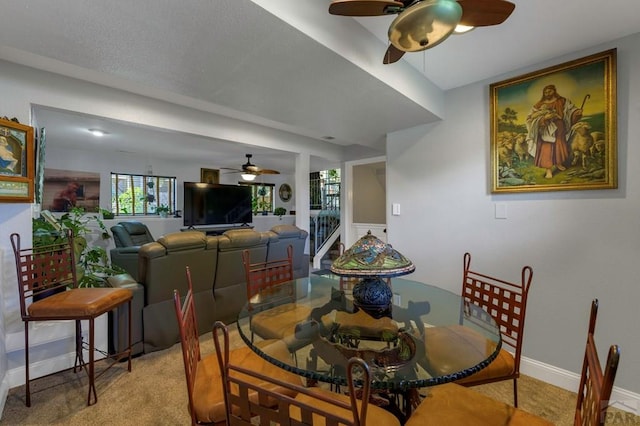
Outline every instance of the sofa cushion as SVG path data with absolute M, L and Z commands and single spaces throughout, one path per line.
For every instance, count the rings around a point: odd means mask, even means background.
M 292 244 L 294 252 L 293 259 L 294 278 L 299 278 L 308 276 L 309 270 L 309 257 L 305 253 L 306 243 L 308 232 L 293 225 L 284 224 L 275 226 L 267 233 L 269 236 L 267 261 L 273 261 L 283 259 L 287 257 L 287 247 Z
M 232 250 L 256 246 L 265 246 L 269 239 L 268 234 L 255 231 L 251 229 L 239 229 L 235 230 L 229 230 L 224 232 L 223 237 L 219 241 L 219 248 L 221 251 Z
M 301 229 L 294 225 L 284 224 L 280 224 L 282 225 L 277 225 L 271 228 L 271 231 L 277 234 L 281 237 L 289 237 L 289 238 L 293 237 L 304 238 L 308 235 L 307 231 Z
M 207 242 L 206 235 L 198 231 L 188 231 L 184 232 L 169 233 L 156 240 L 165 247 L 168 253 L 186 250 L 203 249 L 207 246 Z

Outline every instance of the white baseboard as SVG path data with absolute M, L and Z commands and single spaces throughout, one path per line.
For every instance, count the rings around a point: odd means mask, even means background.
M 529 376 L 572 392 L 576 393 L 580 383 L 580 375 L 563 369 L 528 358 L 522 356 L 520 370 L 522 374 Z M 621 410 L 632 413 L 636 415 L 640 415 L 640 394 L 636 393 L 614 386 L 611 397 L 610 405 Z
M 30 363 L 30 376 L 31 380 L 50 374 L 53 372 L 58 372 L 73 367 L 75 360 L 75 352 L 64 354 L 38 362 L 34 362 Z M 20 386 L 25 384 L 25 369 L 24 364 L 6 371 L 5 382 L 7 382 L 10 388 Z

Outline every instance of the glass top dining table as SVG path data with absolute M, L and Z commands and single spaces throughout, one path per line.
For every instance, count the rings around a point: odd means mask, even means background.
M 335 275 L 312 276 L 288 282 L 260 294 L 240 312 L 237 324 L 240 335 L 246 344 L 267 361 L 310 380 L 339 385 L 346 385 L 346 364 L 351 357 L 358 356 L 366 361 L 372 373 L 372 389 L 398 392 L 450 382 L 471 375 L 488 365 L 497 355 L 501 347 L 500 331 L 492 317 L 480 307 L 465 302 L 461 296 L 435 286 L 403 278 L 392 278 L 389 282 L 393 296 L 392 305 L 382 315 L 378 312 L 368 312 L 354 304 L 351 292 Z M 271 321 L 277 321 L 279 316 L 291 322 L 291 312 L 302 305 L 308 316 L 296 319 L 293 326 L 279 338 L 261 337 L 255 332 L 265 327 L 260 321 L 252 319 L 259 313 L 267 312 Z M 284 341 L 292 355 L 286 358 L 276 354 Z

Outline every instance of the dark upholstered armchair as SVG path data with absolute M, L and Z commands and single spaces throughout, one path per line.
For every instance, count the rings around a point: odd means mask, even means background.
M 146 225 L 140 222 L 134 221 L 127 221 L 125 222 L 119 222 L 118 224 L 111 227 L 116 247 L 116 248 L 121 247 L 140 246 L 149 242 L 155 241 Z
M 123 268 L 136 280 L 138 279 L 138 252 L 141 245 L 155 241 L 153 237 L 145 224 L 135 221 L 127 221 L 125 222 L 120 222 L 110 228 L 113 235 L 116 248 L 111 250 L 111 262 L 114 264 Z

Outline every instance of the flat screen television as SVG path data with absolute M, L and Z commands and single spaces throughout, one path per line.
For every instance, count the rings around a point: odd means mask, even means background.
M 210 184 L 191 182 L 184 182 L 184 200 L 183 211 L 184 225 L 190 227 L 204 225 L 220 225 L 243 224 L 252 222 L 252 197 L 251 188 L 247 186 L 232 185 Z

